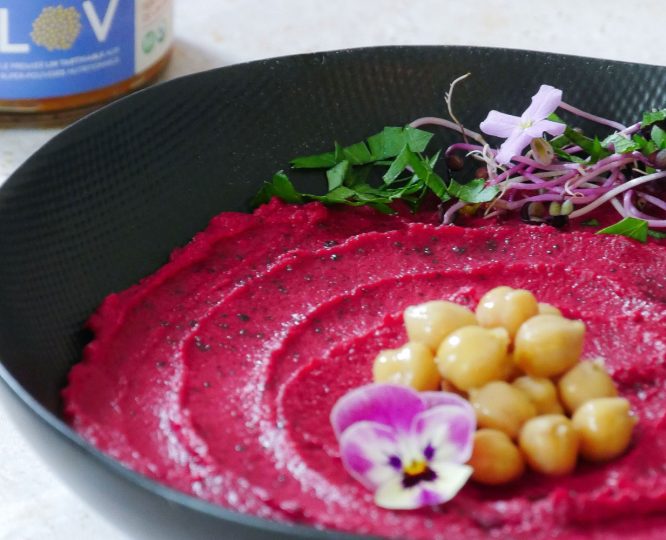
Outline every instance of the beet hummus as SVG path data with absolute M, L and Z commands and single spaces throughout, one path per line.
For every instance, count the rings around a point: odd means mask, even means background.
M 583 229 L 562 232 L 546 226 L 487 225 L 483 227 L 434 226 L 432 215 L 384 215 L 367 208 L 327 208 L 316 203 L 293 207 L 275 200 L 251 214 L 222 213 L 187 246 L 174 252 L 169 263 L 134 287 L 108 297 L 88 323 L 96 336 L 72 371 L 64 395 L 66 417 L 84 438 L 131 468 L 169 486 L 237 511 L 270 519 L 358 533 L 405 538 L 567 538 L 663 538 L 666 533 L 666 286 L 666 249 L 655 242 L 644 244 L 622 237 L 596 235 Z M 566 317 L 582 319 L 587 327 L 585 357 L 603 356 L 621 395 L 628 398 L 639 419 L 630 450 L 619 459 L 602 465 L 580 464 L 570 477 L 548 478 L 531 472 L 509 486 L 488 487 L 469 482 L 451 503 L 412 511 L 388 511 L 374 505 L 373 496 L 344 471 L 329 416 L 332 406 L 345 392 L 372 381 L 371 365 L 379 350 L 399 346 L 406 341 L 401 313 L 407 306 L 434 299 L 450 300 L 473 309 L 484 292 L 499 285 L 529 289 L 542 301 L 558 306 Z

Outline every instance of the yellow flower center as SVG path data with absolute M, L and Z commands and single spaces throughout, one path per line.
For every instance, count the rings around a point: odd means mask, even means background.
M 427 468 L 427 463 L 424 461 L 413 461 L 403 468 L 404 474 L 408 476 L 415 476 L 420 475 L 426 472 Z

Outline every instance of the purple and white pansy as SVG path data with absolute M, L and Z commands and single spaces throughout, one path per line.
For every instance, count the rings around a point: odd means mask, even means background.
M 375 494 L 375 501 L 378 506 L 390 509 L 411 509 L 444 503 L 453 498 L 465 484 L 472 473 L 472 468 L 465 464 L 471 455 L 476 424 L 474 411 L 469 403 L 458 395 L 445 392 L 419 392 L 404 386 L 393 384 L 370 384 L 351 391 L 338 400 L 332 410 L 330 419 L 340 446 L 342 463 L 352 476 Z

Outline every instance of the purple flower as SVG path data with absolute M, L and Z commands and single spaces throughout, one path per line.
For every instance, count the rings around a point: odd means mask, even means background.
M 487 117 L 479 126 L 484 133 L 507 139 L 501 146 L 495 158 L 499 164 L 507 164 L 514 156 L 519 155 L 526 146 L 534 139 L 542 136 L 544 132 L 548 133 L 553 136 L 559 136 L 565 131 L 565 124 L 545 119 L 558 108 L 562 100 L 562 91 L 547 85 L 542 85 L 536 95 L 533 96 L 531 104 L 520 117 L 510 115 L 493 110 L 489 113 Z
M 465 464 L 470 458 L 472 450 L 472 439 L 476 426 L 474 411 L 468 402 L 455 394 L 443 392 L 417 392 L 408 387 L 392 384 L 371 384 L 356 389 L 343 396 L 335 405 L 331 413 L 331 422 L 340 445 L 342 461 L 348 472 L 363 485 L 374 492 L 376 505 L 391 509 L 410 509 L 443 503 L 453 498 L 469 479 L 473 469 Z

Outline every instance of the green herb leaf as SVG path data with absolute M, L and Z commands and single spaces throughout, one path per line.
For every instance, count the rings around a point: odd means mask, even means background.
M 287 176 L 282 170 L 275 174 L 270 182 L 265 182 L 263 186 L 255 198 L 251 201 L 251 205 L 255 207 L 270 201 L 272 197 L 277 197 L 286 202 L 293 203 L 299 203 L 304 202 L 302 195 L 296 189 Z
M 594 218 L 581 222 L 581 226 L 596 227 L 600 225 L 600 223 L 597 219 Z
M 409 127 L 405 127 L 404 132 L 409 149 L 413 152 L 419 153 L 424 152 L 433 136 L 433 134 L 429 132 L 415 128 Z
M 645 112 L 641 123 L 641 127 L 645 127 L 661 121 L 666 120 L 666 109 L 662 109 L 660 110 L 656 110 Z
M 452 179 L 448 187 L 448 193 L 452 196 L 457 198 L 464 202 L 473 203 L 482 203 L 492 201 L 500 191 L 497 186 L 485 186 L 485 180 L 480 178 L 476 178 L 464 184 L 461 184 Z
M 606 150 L 604 150 L 602 143 L 596 138 L 592 139 L 580 133 L 579 133 L 567 126 L 565 129 L 564 135 L 574 144 L 580 147 L 591 156 L 590 163 L 594 163 L 600 159 L 608 156 L 611 154 Z
M 409 158 L 412 153 L 407 146 L 404 146 L 390 166 L 386 173 L 382 177 L 385 184 L 389 185 L 396 181 L 409 164 Z
M 549 120 L 560 123 L 566 124 L 566 122 L 560 117 L 555 113 L 551 113 L 547 118 Z
M 666 148 L 666 132 L 658 126 L 654 125 L 651 130 L 651 137 L 652 141 L 656 144 L 659 149 L 663 149 Z
M 344 181 L 348 174 L 350 167 L 350 161 L 344 160 L 339 163 L 333 167 L 326 171 L 329 192 L 343 185 Z
M 422 158 L 407 148 L 406 149 L 406 158 L 416 177 L 420 180 L 443 202 L 447 201 L 451 198 L 447 192 L 446 186 L 444 181 L 439 175 L 434 172 L 433 168 L 428 160 Z
M 355 165 L 361 165 L 369 163 L 375 160 L 369 150 L 365 142 L 360 142 L 342 149 L 342 154 L 345 160 L 349 161 L 350 164 Z
M 627 217 L 615 224 L 598 231 L 597 234 L 619 235 L 638 240 L 643 243 L 647 242 L 648 228 L 648 224 L 645 220 L 632 217 Z
M 330 168 L 345 160 L 349 161 L 351 165 L 363 165 L 396 157 L 404 146 L 408 146 L 412 152 L 423 152 L 434 134 L 416 128 L 406 127 L 385 127 L 381 132 L 369 137 L 366 141 L 359 142 L 342 148 L 336 142 L 335 151 L 308 156 L 297 157 L 290 162 L 292 168 Z
M 666 238 L 666 233 L 659 231 L 651 230 L 653 229 L 648 229 L 647 234 L 649 234 L 647 235 L 656 239 L 662 239 Z
M 570 154 L 558 148 L 553 147 L 554 152 L 560 159 L 571 162 L 576 163 L 585 163 L 586 160 L 575 155 Z
M 632 139 L 639 147 L 639 149 L 643 154 L 648 155 L 654 152 L 658 149 L 656 144 L 653 140 L 648 140 L 640 134 L 633 134 Z
M 316 168 L 328 168 L 334 166 L 338 163 L 334 152 L 327 152 L 322 154 L 308 156 L 298 157 L 291 161 L 290 163 L 293 168 L 303 168 L 307 169 Z

